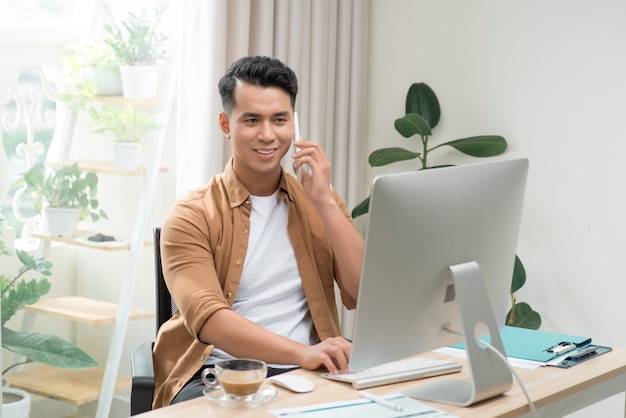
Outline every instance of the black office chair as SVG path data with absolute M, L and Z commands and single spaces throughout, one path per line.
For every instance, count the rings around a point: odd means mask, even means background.
M 132 353 L 131 358 L 131 367 L 132 381 L 130 405 L 131 407 L 131 416 L 151 410 L 155 387 L 153 361 L 153 341 L 146 341 L 138 346 Z M 160 248 L 160 227 L 153 228 L 154 248 L 155 272 L 156 300 L 156 331 L 158 331 L 161 325 L 171 318 L 177 309 L 176 305 L 172 299 L 165 283 L 162 267 Z

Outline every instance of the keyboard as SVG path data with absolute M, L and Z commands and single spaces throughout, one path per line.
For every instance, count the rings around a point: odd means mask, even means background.
M 451 373 L 460 372 L 462 368 L 461 364 L 451 361 L 419 357 L 407 359 L 396 361 L 373 367 L 362 371 L 336 374 L 326 373 L 321 374 L 321 377 L 332 380 L 351 383 L 354 389 L 362 389 L 396 383 L 419 379 Z

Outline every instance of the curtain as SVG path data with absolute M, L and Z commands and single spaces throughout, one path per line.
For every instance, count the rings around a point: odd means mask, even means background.
M 177 125 L 177 195 L 182 195 L 188 190 L 206 183 L 214 174 L 221 172 L 230 156 L 230 145 L 225 141 L 217 123 L 217 116 L 222 109 L 217 87 L 218 80 L 233 61 L 245 55 L 270 55 L 279 58 L 293 69 L 298 77 L 299 91 L 296 106 L 299 116 L 302 137 L 321 143 L 332 164 L 331 182 L 351 208 L 363 198 L 365 174 L 364 126 L 366 95 L 369 6 L 369 0 L 216 0 L 207 2 L 200 0 L 184 0 L 181 26 L 178 110 Z M 344 334 L 351 331 L 350 315 L 343 315 Z M 291 171 L 291 161 L 287 155 L 284 166 Z

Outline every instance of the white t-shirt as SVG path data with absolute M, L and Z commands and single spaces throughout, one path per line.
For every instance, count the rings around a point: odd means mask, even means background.
M 319 339 L 315 331 L 299 273 L 292 245 L 287 232 L 288 207 L 286 202 L 274 194 L 268 197 L 250 196 L 252 204 L 250 222 L 249 241 L 240 283 L 233 306 L 233 310 L 255 323 L 275 333 L 304 344 L 311 345 L 318 343 Z M 212 361 L 233 357 L 223 351 L 215 348 L 211 354 Z

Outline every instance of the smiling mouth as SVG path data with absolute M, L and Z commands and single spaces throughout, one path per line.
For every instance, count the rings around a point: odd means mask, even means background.
M 262 155 L 270 155 L 276 152 L 276 149 L 266 150 L 257 149 L 256 152 Z

